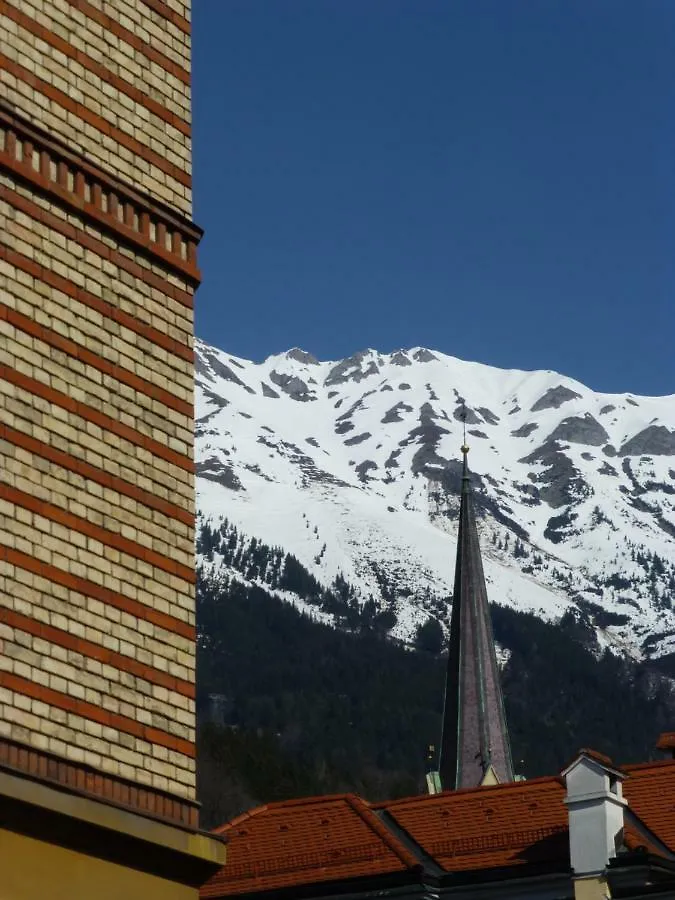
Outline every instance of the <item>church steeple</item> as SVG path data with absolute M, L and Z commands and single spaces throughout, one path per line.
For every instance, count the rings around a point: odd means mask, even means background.
M 443 790 L 474 787 L 484 783 L 513 781 L 513 773 L 510 748 L 475 516 L 467 461 L 468 449 L 465 441 L 462 447 L 463 465 L 455 577 L 452 607 L 449 652 L 440 758 L 440 779 Z

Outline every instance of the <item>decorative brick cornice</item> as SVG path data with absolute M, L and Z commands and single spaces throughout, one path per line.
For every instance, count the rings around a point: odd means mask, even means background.
M 67 789 L 141 812 L 146 816 L 167 820 L 194 830 L 198 824 L 198 804 L 142 785 L 101 772 L 87 765 L 76 763 L 6 738 L 0 738 L 0 768 L 12 770 Z
M 196 249 L 202 234 L 202 230 L 178 214 L 137 191 L 69 149 L 62 143 L 17 115 L 7 103 L 0 101 L 0 167 L 66 208 L 73 210 L 153 261 L 183 277 L 195 288 L 200 283 L 200 274 L 196 264 Z
M 97 237 L 89 233 L 92 229 L 85 230 L 88 219 L 74 207 L 69 208 L 76 212 L 80 222 L 73 223 L 36 203 L 37 192 L 31 184 L 27 183 L 31 196 L 27 196 L 9 187 L 3 189 L 3 200 L 26 215 L 37 220 L 41 224 L 107 260 L 133 277 L 142 281 L 189 309 L 194 307 L 194 291 L 176 287 L 164 271 L 159 275 L 156 267 L 143 266 L 120 248 L 120 233 L 114 232 L 115 246 L 111 247 L 102 239 L 105 235 Z M 99 224 L 96 231 L 103 230 Z M 55 198 L 46 195 L 49 200 Z

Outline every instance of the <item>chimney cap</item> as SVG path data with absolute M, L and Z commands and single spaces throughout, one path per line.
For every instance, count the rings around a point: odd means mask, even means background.
M 561 773 L 561 777 L 565 777 L 578 763 L 582 759 L 587 759 L 595 763 L 604 769 L 622 779 L 626 777 L 626 773 L 620 768 L 614 764 L 611 758 L 599 752 L 589 748 L 581 748 L 573 760 L 565 767 Z
M 665 751 L 672 751 L 675 756 L 675 732 L 663 732 L 659 737 L 656 744 L 657 749 Z

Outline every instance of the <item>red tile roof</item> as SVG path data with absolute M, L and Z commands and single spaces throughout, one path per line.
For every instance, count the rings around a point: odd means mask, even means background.
M 623 792 L 630 808 L 646 827 L 664 843 L 671 851 L 675 853 L 675 760 L 665 760 L 654 762 L 626 766 L 625 771 L 629 776 L 623 784 Z
M 402 828 L 447 871 L 462 872 L 472 870 L 562 862 L 564 867 L 569 867 L 567 828 L 567 810 L 563 803 L 565 789 L 559 777 L 552 777 L 445 793 L 395 801 L 384 806 Z
M 508 868 L 524 876 L 529 867 L 569 870 L 569 843 L 567 809 L 564 804 L 565 786 L 560 776 L 415 797 L 372 805 L 351 794 L 314 798 L 261 806 L 217 830 L 229 839 L 228 863 L 200 892 L 203 898 L 251 893 L 337 880 L 410 873 L 419 867 L 426 854 L 447 872 L 465 873 Z M 631 850 L 643 845 L 656 854 L 663 844 L 675 853 L 675 759 L 624 767 L 623 791 L 630 809 L 626 830 L 626 846 Z M 412 853 L 418 845 L 419 859 Z
M 228 838 L 228 864 L 201 889 L 201 896 L 205 898 L 298 886 L 303 884 L 406 872 L 419 867 L 419 861 L 383 825 L 368 804 L 354 795 L 347 794 L 268 804 L 241 816 L 216 831 Z

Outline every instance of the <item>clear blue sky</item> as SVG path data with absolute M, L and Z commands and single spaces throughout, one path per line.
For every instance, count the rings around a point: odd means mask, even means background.
M 199 252 L 204 282 L 197 296 L 197 335 L 237 355 L 255 359 L 299 345 L 322 358 L 339 358 L 368 346 L 387 351 L 402 346 L 425 345 L 460 357 L 508 367 L 557 369 L 600 390 L 658 394 L 675 393 L 675 0 L 194 0 L 194 146 L 195 220 L 207 231 Z

